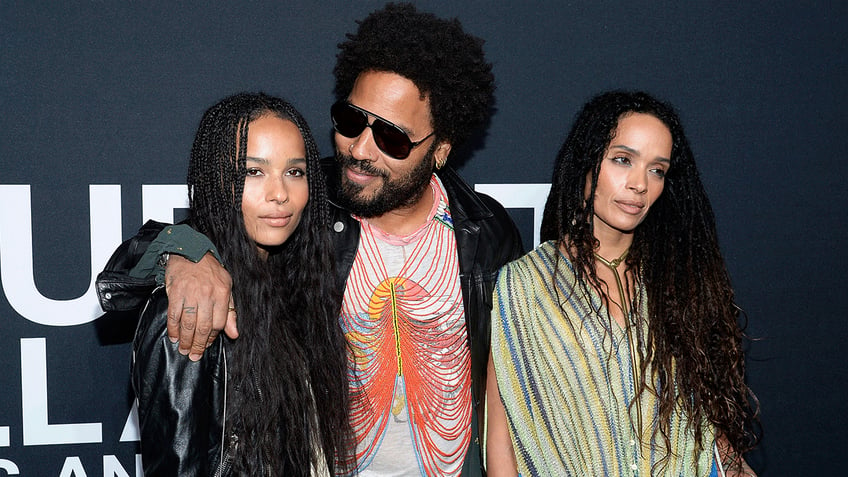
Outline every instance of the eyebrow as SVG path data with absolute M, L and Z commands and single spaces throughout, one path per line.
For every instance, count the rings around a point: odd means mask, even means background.
M 636 156 L 640 156 L 640 151 L 636 150 L 625 145 L 611 145 L 610 148 L 613 149 L 621 149 L 630 153 Z M 670 159 L 663 157 L 658 157 L 654 159 L 659 162 L 670 164 Z
M 254 157 L 250 156 L 246 156 L 246 161 L 250 161 L 255 162 L 262 164 L 269 164 L 270 161 L 264 158 Z M 287 164 L 291 165 L 294 164 L 301 164 L 307 162 L 305 158 L 301 157 L 297 157 L 295 158 L 291 158 L 287 160 Z

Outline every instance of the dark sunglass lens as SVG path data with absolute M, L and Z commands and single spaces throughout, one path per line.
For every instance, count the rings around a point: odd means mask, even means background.
M 359 136 L 367 125 L 367 116 L 363 113 L 357 110 L 345 103 L 335 103 L 331 109 L 331 117 L 334 125 L 334 129 L 343 136 L 351 138 Z
M 377 146 L 387 154 L 396 159 L 405 159 L 410 153 L 412 144 L 408 136 L 401 130 L 395 126 L 380 119 L 375 119 L 371 127 L 374 132 L 374 138 Z

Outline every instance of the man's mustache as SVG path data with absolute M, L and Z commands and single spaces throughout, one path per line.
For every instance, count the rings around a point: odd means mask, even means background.
M 344 154 L 340 152 L 336 152 L 336 160 L 341 167 L 346 167 L 358 172 L 370 175 L 379 176 L 385 179 L 388 179 L 388 173 L 373 166 L 372 162 L 365 160 L 358 160 L 349 155 Z

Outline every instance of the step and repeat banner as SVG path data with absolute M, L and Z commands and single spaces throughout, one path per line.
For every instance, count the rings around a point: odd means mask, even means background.
M 116 246 L 148 219 L 178 221 L 186 210 L 185 170 L 194 132 L 203 111 L 222 97 L 240 91 L 262 91 L 290 99 L 310 122 L 322 153 L 331 154 L 332 71 L 338 42 L 383 1 L 210 2 L 174 5 L 167 2 L 0 2 L 0 379 L 0 475 L 141 477 L 137 423 L 129 375 L 134 316 L 101 319 L 93 281 Z M 760 1 L 724 6 L 705 1 L 685 2 L 441 2 L 415 2 L 420 9 L 460 19 L 467 31 L 482 38 L 497 80 L 496 108 L 488 126 L 450 158 L 471 185 L 504 203 L 520 227 L 527 250 L 535 246 L 554 158 L 579 107 L 594 94 L 611 88 L 644 89 L 678 106 L 715 209 L 723 248 L 742 308 L 748 317 L 750 384 L 761 400 L 766 439 L 750 459 L 761 475 L 834 475 L 846 422 L 844 404 L 848 379 L 841 342 L 847 329 L 840 311 L 848 308 L 838 273 L 847 262 L 845 247 L 848 162 L 840 158 L 846 141 L 847 7 Z

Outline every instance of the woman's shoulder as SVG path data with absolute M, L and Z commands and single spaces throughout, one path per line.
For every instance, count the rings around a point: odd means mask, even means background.
M 517 293 L 527 296 L 542 292 L 546 288 L 546 284 L 554 275 L 554 271 L 557 266 L 557 257 L 558 251 L 554 242 L 545 242 L 523 256 L 509 263 L 502 268 L 499 275 L 497 287 L 499 291 L 513 295 Z
M 532 251 L 502 268 L 498 281 L 498 290 L 507 290 L 511 294 L 519 293 L 543 297 L 572 290 L 577 287 L 577 280 L 573 264 L 566 254 L 561 251 L 556 241 L 548 241 L 539 245 Z
M 564 257 L 559 252 L 556 242 L 550 241 L 541 244 L 522 257 L 510 263 L 502 269 L 494 296 L 498 319 L 493 318 L 493 336 L 498 335 L 497 340 L 521 340 L 548 320 L 548 311 L 555 308 L 557 299 L 556 286 L 556 271 Z
M 534 249 L 521 257 L 509 263 L 503 267 L 503 270 L 510 272 L 519 272 L 540 273 L 546 270 L 552 271 L 557 265 L 558 260 L 566 260 L 568 259 L 559 252 L 555 241 L 547 241 L 539 245 Z

